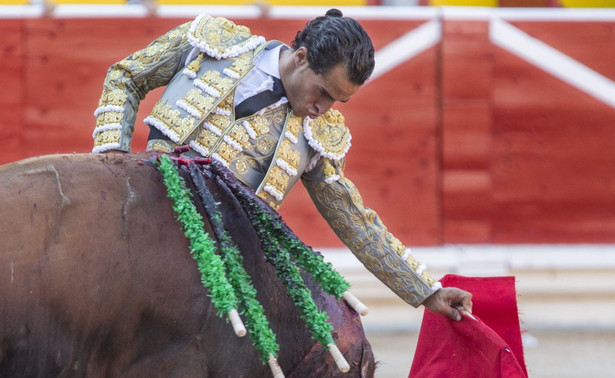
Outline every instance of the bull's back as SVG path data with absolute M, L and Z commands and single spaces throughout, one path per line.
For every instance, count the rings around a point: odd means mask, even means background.
M 56 373 L 99 375 L 117 373 L 119 367 L 127 369 L 144 356 L 138 364 L 142 374 L 152 364 L 165 363 L 163 354 L 159 353 L 160 363 L 148 357 L 172 345 L 171 340 L 198 335 L 206 310 L 206 298 L 188 249 L 188 245 L 172 212 L 158 172 L 146 159 L 131 155 L 85 155 L 47 155 L 0 167 L 0 233 L 2 240 L 0 247 L 0 302 L 0 321 L 0 375 L 44 375 Z M 191 318 L 188 306 L 193 306 L 202 316 Z M 185 322 L 178 326 L 177 319 Z

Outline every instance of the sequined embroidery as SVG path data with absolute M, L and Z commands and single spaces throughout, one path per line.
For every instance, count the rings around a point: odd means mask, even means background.
M 219 71 L 210 70 L 194 80 L 194 85 L 204 91 L 208 94 L 212 96 L 217 98 L 228 92 L 232 88 L 236 81 L 237 80 L 229 77 L 222 77 Z
M 249 169 L 255 167 L 254 160 L 245 156 L 240 156 L 235 162 L 235 168 L 240 175 L 247 173 Z
M 257 139 L 256 146 L 257 151 L 261 154 L 264 155 L 268 155 L 272 152 L 276 145 L 278 141 L 278 139 L 270 135 L 266 134 L 261 137 Z
M 108 111 L 99 115 L 96 120 L 96 128 L 101 127 L 105 125 L 112 124 L 119 124 L 121 121 L 123 117 L 123 112 L 112 111 Z
M 331 109 L 323 115 L 313 120 L 306 118 L 304 125 L 305 136 L 311 146 L 323 156 L 336 161 L 342 159 L 345 155 L 350 147 L 351 143 L 351 135 L 348 129 L 344 124 L 344 117 L 338 110 Z
M 200 89 L 193 89 L 187 92 L 185 97 L 177 101 L 176 104 L 178 107 L 184 110 L 194 117 L 199 119 L 203 117 L 204 112 L 212 108 L 215 100 L 210 96 L 204 96 Z
M 147 142 L 146 151 L 158 151 L 169 152 L 173 151 L 173 150 L 175 146 L 171 143 L 169 141 L 157 139 L 152 139 Z
M 281 140 L 278 145 L 278 149 L 273 159 L 272 164 L 263 181 L 262 190 L 257 190 L 257 195 L 269 203 L 269 205 L 277 209 L 284 197 L 291 183 L 291 178 L 297 175 L 301 156 L 299 151 L 295 149 L 298 134 L 301 132 L 301 119 L 294 116 L 288 116 L 282 135 L 287 135 L 287 133 L 293 137 L 290 138 L 286 137 Z M 273 197 L 276 201 L 272 201 L 269 196 Z
M 121 134 L 121 130 L 109 130 L 103 133 L 98 133 L 95 138 L 95 145 L 97 146 L 116 143 L 119 139 Z
M 196 151 L 205 156 L 210 156 L 212 150 L 219 140 L 228 126 L 230 125 L 230 119 L 228 116 L 212 113 L 206 119 L 203 124 L 203 125 L 192 144 Z
M 248 72 L 251 67 L 253 54 L 249 52 L 248 53 L 244 53 L 238 56 L 233 62 L 230 67 L 223 70 L 223 72 L 225 75 L 234 79 L 238 79 L 244 76 Z
M 110 91 L 105 91 L 101 96 L 99 103 L 100 106 L 118 106 L 123 107 L 127 99 L 127 94 L 123 90 L 119 89 L 115 89 Z
M 195 129 L 197 120 L 195 117 L 189 115 L 183 118 L 179 110 L 175 109 L 165 101 L 160 101 L 156 103 L 150 116 L 145 119 L 144 122 L 157 128 L 172 140 L 177 143 L 181 143 L 185 137 Z
M 192 45 L 208 55 L 217 59 L 226 59 L 254 49 L 267 41 L 261 36 L 255 36 L 251 34 L 249 28 L 236 24 L 229 20 L 219 17 L 212 17 L 204 14 L 197 17 L 191 24 L 188 34 L 188 39 Z
M 211 133 L 217 136 L 221 136 L 230 123 L 234 101 L 234 89 L 238 81 L 243 76 L 233 76 L 223 75 L 215 70 L 209 70 L 192 81 L 196 88 L 189 90 L 187 94 L 176 102 L 177 107 L 185 111 L 198 120 L 203 126 L 196 138 L 192 143 L 200 154 L 208 156 L 210 150 L 214 145 L 215 141 Z M 230 67 L 231 71 L 245 75 L 252 66 L 253 52 L 246 52 L 235 58 Z M 183 129 L 184 134 L 178 134 L 178 141 L 183 142 L 195 129 Z M 232 141 L 228 142 L 233 145 Z

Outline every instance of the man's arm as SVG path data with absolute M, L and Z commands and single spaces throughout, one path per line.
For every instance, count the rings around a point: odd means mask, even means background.
M 337 162 L 322 157 L 314 168 L 302 176 L 302 181 L 317 208 L 336 234 L 367 268 L 371 272 L 401 298 L 416 308 L 441 286 L 427 272 L 424 265 L 420 264 L 396 237 L 390 234 L 374 211 L 364 206 L 360 194 L 352 182 L 343 176 L 343 159 Z M 332 176 L 331 169 L 335 170 L 336 180 L 327 180 L 327 176 Z
M 187 33 L 191 23 L 186 23 L 172 30 L 154 41 L 144 49 L 137 52 L 110 67 L 104 82 L 102 94 L 97 108 L 94 114 L 96 118 L 96 127 L 93 134 L 94 140 L 93 153 L 112 151 L 129 151 L 137 112 L 140 102 L 150 90 L 167 85 L 177 72 L 184 67 L 186 59 L 193 47 L 188 43 Z
M 321 158 L 314 168 L 303 175 L 302 181 L 319 211 L 339 237 L 366 267 L 371 272 L 401 298 L 416 308 L 422 304 L 431 311 L 445 315 L 455 320 L 460 320 L 459 307 L 471 313 L 471 294 L 456 288 L 442 288 L 428 273 L 425 266 L 419 262 L 399 240 L 389 233 L 377 214 L 372 210 L 364 206 L 360 194 L 352 182 L 343 176 L 343 159 L 337 162 Z M 336 180 L 326 179 L 334 176 Z

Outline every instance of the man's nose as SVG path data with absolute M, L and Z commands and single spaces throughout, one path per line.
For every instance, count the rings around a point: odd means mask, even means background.
M 318 115 L 321 115 L 328 111 L 333 105 L 335 101 L 324 99 L 320 99 L 322 100 L 317 101 L 315 105 L 317 109 Z

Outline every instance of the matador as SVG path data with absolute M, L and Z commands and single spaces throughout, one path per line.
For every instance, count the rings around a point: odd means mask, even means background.
M 357 188 L 344 174 L 345 158 L 351 144 L 351 135 L 342 114 L 331 106 L 336 101 L 345 101 L 357 90 L 373 69 L 373 48 L 368 38 L 372 62 L 366 77 L 348 80 L 350 68 L 344 67 L 345 58 L 331 69 L 316 70 L 308 55 L 315 47 L 303 44 L 300 31 L 292 47 L 252 34 L 249 29 L 224 18 L 201 15 L 194 20 L 179 26 L 154 41 L 150 45 L 111 66 L 105 79 L 103 92 L 95 112 L 94 153 L 118 150 L 129 152 L 139 101 L 152 89 L 166 85 L 164 93 L 144 121 L 151 129 L 147 150 L 172 151 L 176 146 L 189 145 L 191 154 L 216 159 L 225 165 L 233 174 L 273 208 L 278 209 L 293 186 L 300 180 L 320 213 L 343 242 L 372 273 L 407 303 L 417 307 L 442 287 L 428 273 L 425 268 L 400 241 L 389 232 L 377 214 L 364 205 Z M 304 28 L 303 33 L 320 33 L 325 42 L 330 33 L 355 33 L 354 29 L 323 33 L 328 23 L 352 18 L 328 15 L 314 20 Z M 283 90 L 282 96 L 272 98 L 262 108 L 242 114 L 238 110 L 243 102 L 262 92 L 274 93 L 277 86 Z M 335 67 L 344 68 L 339 75 Z M 301 98 L 314 98 L 303 103 Z

